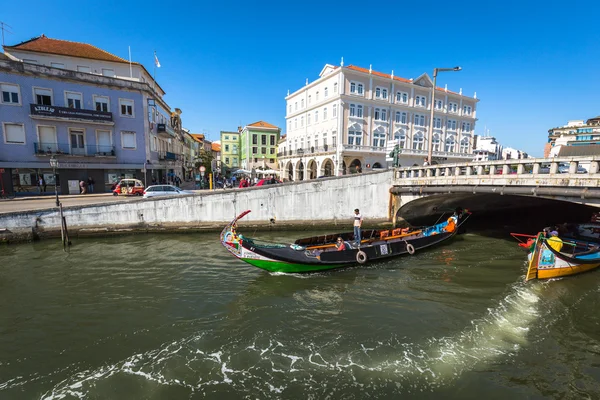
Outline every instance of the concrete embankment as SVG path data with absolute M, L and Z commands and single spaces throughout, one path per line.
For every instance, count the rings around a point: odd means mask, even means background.
M 78 236 L 105 235 L 142 232 L 170 232 L 219 230 L 229 221 L 244 210 L 253 210 L 240 224 L 259 229 L 299 229 L 330 228 L 343 229 L 350 228 L 354 209 L 359 208 L 365 220 L 365 227 L 384 224 L 391 220 L 390 211 L 390 193 L 391 171 L 369 173 L 245 189 L 222 190 L 184 196 L 154 199 L 140 199 L 127 202 L 68 207 L 64 211 L 71 239 Z M 23 241 L 47 237 L 60 236 L 60 219 L 58 210 L 52 209 L 0 214 L 0 241 L 8 242 Z

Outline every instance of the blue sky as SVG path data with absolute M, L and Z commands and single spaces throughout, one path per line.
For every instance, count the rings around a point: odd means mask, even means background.
M 12 45 L 44 33 L 48 37 L 90 43 L 126 59 L 131 45 L 133 61 L 141 62 L 151 71 L 155 49 L 162 65 L 156 79 L 167 92 L 166 99 L 170 106 L 182 108 L 183 125 L 214 140 L 218 139 L 220 130 L 234 130 L 237 126 L 264 120 L 285 128 L 285 94 L 303 87 L 306 78 L 313 82 L 325 63 L 338 64 L 342 55 L 346 65 L 352 64 L 389 73 L 393 69 L 397 76 L 415 78 L 424 72 L 431 74 L 434 67 L 462 66 L 462 72 L 439 74 L 438 85 L 479 97 L 476 133 L 483 134 L 485 127 L 506 146 L 515 147 L 541 157 L 549 128 L 562 125 L 571 119 L 586 119 L 600 114 L 599 98 L 600 30 L 594 17 L 600 10 L 600 1 L 495 1 L 447 1 L 413 2 L 391 1 L 368 2 L 358 1 L 251 2 L 247 1 L 150 2 L 109 2 L 28 2 L 24 11 L 22 2 L 5 2 L 0 10 L 0 20 L 10 25 L 13 34 L 5 34 L 6 44 Z

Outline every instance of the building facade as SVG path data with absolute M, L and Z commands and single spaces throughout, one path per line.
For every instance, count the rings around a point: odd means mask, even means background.
M 1 178 L 9 183 L 7 190 L 18 194 L 37 193 L 45 189 L 33 184 L 41 179 L 49 185 L 53 184 L 54 177 L 50 169 L 49 158 L 54 157 L 59 163 L 57 174 L 59 190 L 63 194 L 76 192 L 75 181 L 91 178 L 95 181 L 95 191 L 109 191 L 114 182 L 123 177 L 135 177 L 149 183 L 155 178 L 159 181 L 185 172 L 183 161 L 184 138 L 181 129 L 181 110 L 172 111 L 163 99 L 164 92 L 141 64 L 132 63 L 88 44 L 47 38 L 43 35 L 14 46 L 4 46 L 5 53 L 0 60 L 0 77 L 2 96 L 0 107 L 0 117 L 3 139 L 0 143 L 0 168 L 5 171 Z
M 557 127 L 553 128 L 548 131 L 548 140 L 544 150 L 544 157 L 556 155 L 560 151 L 559 146 L 587 146 L 600 144 L 600 116 L 586 120 L 572 120 L 562 127 Z
M 259 168 L 266 169 L 277 169 L 277 150 L 281 132 L 280 128 L 263 121 L 259 121 L 245 126 L 240 133 L 240 165 L 242 169 L 250 170 Z
M 413 80 L 382 73 L 350 65 L 345 67 L 342 62 L 341 66 L 325 65 L 318 79 L 286 97 L 286 138 L 279 146 L 279 168 L 284 178 L 290 180 L 312 179 L 324 175 L 338 175 L 369 170 L 375 168 L 386 168 L 391 160 L 387 157 L 396 144 L 400 148 L 399 163 L 405 165 L 421 164 L 428 151 L 428 130 L 430 111 L 432 106 L 430 97 L 433 84 L 428 75 L 424 74 Z M 437 87 L 433 128 L 433 150 L 434 162 L 471 160 L 472 156 L 474 132 L 478 99 Z
M 498 160 L 502 159 L 503 150 L 503 146 L 497 141 L 495 137 L 491 136 L 481 136 L 475 135 L 475 145 L 473 151 L 473 161 L 487 161 Z
M 228 172 L 239 168 L 241 164 L 240 163 L 241 158 L 240 149 L 240 139 L 241 127 L 239 127 L 237 132 L 229 131 L 220 131 L 221 155 L 221 171 L 224 175 L 228 175 Z

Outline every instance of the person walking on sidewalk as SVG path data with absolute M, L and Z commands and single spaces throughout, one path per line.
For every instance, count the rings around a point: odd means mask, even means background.
M 354 218 L 354 236 L 355 242 L 357 247 L 360 247 L 361 241 L 361 230 L 363 219 L 361 214 L 360 213 L 359 209 L 355 209 L 354 212 L 355 213 Z
M 93 193 L 94 191 L 94 186 L 95 182 L 93 178 L 89 176 L 87 181 L 88 189 L 89 193 Z

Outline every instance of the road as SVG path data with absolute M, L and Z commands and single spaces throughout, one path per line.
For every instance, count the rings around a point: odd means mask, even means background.
M 4 213 L 46 209 L 56 207 L 55 196 L 45 196 L 43 197 L 34 197 L 20 198 L 4 200 L 0 200 L 0 213 Z M 104 194 L 78 195 L 61 196 L 60 200 L 64 207 L 81 205 L 96 204 L 130 201 L 134 199 L 140 199 L 140 197 L 134 196 L 114 196 L 109 193 Z

